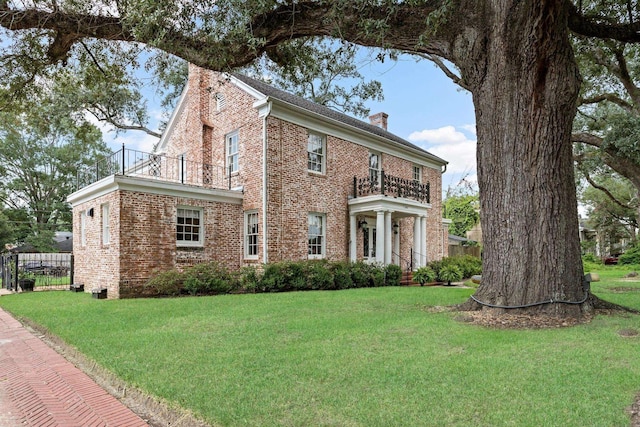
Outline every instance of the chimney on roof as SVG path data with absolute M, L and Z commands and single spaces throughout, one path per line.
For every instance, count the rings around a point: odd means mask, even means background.
M 381 128 L 385 130 L 387 130 L 387 124 L 388 114 L 387 114 L 383 112 L 380 112 L 373 115 L 369 116 L 370 124 Z

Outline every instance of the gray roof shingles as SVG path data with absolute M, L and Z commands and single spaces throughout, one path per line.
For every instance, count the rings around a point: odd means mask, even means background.
M 433 160 L 442 164 L 447 164 L 448 162 L 382 128 L 362 121 L 342 113 L 271 86 L 263 82 L 234 72 L 233 76 L 244 83 L 266 96 L 288 103 L 297 107 L 342 123 L 389 140 L 408 148 L 421 152 Z

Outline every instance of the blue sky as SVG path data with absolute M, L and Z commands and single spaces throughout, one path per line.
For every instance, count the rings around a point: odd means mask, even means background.
M 462 176 L 475 183 L 476 178 L 475 151 L 476 140 L 475 131 L 475 115 L 470 93 L 462 90 L 445 76 L 443 72 L 427 60 L 416 61 L 412 56 L 400 56 L 399 61 L 366 61 L 359 70 L 366 78 L 379 80 L 382 84 L 385 98 L 382 102 L 371 102 L 367 104 L 372 114 L 383 111 L 389 115 L 388 124 L 389 131 L 417 145 L 450 162 L 443 178 L 443 192 L 450 185 L 455 186 Z M 105 133 L 105 139 L 112 148 L 118 150 L 124 142 L 127 147 L 150 152 L 157 139 L 138 132 L 127 132 L 116 136 L 114 132 L 108 132 L 109 126 L 101 126 Z M 156 124 L 162 113 L 154 104 L 155 100 L 150 96 L 150 115 L 152 119 L 152 127 Z

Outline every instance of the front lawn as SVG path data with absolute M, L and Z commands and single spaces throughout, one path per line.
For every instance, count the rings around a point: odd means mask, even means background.
M 105 301 L 70 292 L 34 292 L 0 298 L 0 306 L 21 317 L 27 317 L 40 324 L 128 382 L 189 409 L 217 426 L 540 426 L 629 425 L 626 409 L 640 390 L 640 337 L 620 337 L 619 329 L 640 329 L 640 316 L 597 317 L 589 325 L 549 330 L 492 330 L 455 321 L 456 313 L 427 311 L 429 306 L 461 303 L 471 294 L 472 289 L 420 287 L 394 287 L 333 291 Z M 608 268 L 592 289 L 603 298 L 640 309 L 640 284 L 619 279 L 629 270 Z

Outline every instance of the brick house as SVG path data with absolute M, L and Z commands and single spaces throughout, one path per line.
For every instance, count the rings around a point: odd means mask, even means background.
M 386 131 L 387 115 L 382 112 L 370 117 L 372 123 L 366 123 L 240 75 L 219 74 L 190 66 L 188 84 L 153 155 L 124 149 L 92 168 L 79 190 L 68 197 L 73 208 L 75 273 L 76 282 L 83 282 L 86 288 L 107 287 L 109 298 L 134 296 L 137 290 L 154 272 L 215 259 L 234 269 L 246 265 L 313 258 L 391 263 L 414 269 L 430 260 L 446 257 L 448 231 L 441 215 L 441 173 L 447 162 Z

